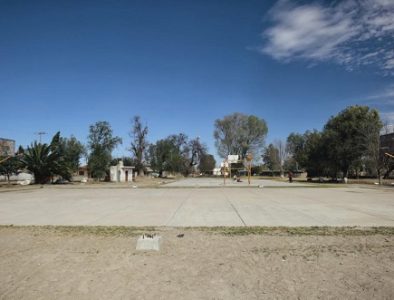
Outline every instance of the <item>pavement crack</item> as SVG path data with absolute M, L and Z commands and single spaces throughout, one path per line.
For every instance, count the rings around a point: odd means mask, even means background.
M 224 195 L 224 196 L 226 200 L 231 206 L 243 224 L 244 226 L 248 226 L 247 225 L 236 208 L 231 201 L 223 191 Z
M 165 227 L 166 226 L 169 226 L 170 223 L 174 218 L 178 212 L 183 206 L 186 201 L 190 199 L 190 196 L 192 192 L 190 192 L 187 196 L 181 203 L 177 208 L 173 214 L 166 223 Z

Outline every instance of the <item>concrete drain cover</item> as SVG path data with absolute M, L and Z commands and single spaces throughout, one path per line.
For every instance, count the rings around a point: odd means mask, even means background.
M 159 236 L 155 234 L 152 235 L 148 234 L 144 234 L 138 238 L 137 243 L 136 250 L 152 250 L 159 251 L 160 249 L 161 240 L 161 236 Z

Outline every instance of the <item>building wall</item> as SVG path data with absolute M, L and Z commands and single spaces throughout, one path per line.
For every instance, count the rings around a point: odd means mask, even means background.
M 14 155 L 15 153 L 15 140 L 0 138 L 0 156 L 7 156 Z
M 113 182 L 126 182 L 126 171 L 128 171 L 128 178 L 127 182 L 132 182 L 133 180 L 133 168 L 129 167 L 124 167 L 122 161 L 121 161 L 115 166 L 111 166 L 110 169 L 110 181 Z
M 390 134 L 381 135 L 380 138 L 380 145 L 383 151 L 392 154 L 394 153 L 394 133 L 390 133 Z

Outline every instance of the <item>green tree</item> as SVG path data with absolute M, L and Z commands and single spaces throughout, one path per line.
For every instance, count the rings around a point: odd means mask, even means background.
M 118 144 L 122 142 L 121 138 L 116 136 L 114 138 L 112 129 L 109 123 L 105 121 L 100 121 L 90 126 L 89 130 L 88 143 L 89 154 L 88 159 L 88 167 L 91 174 L 94 179 L 99 180 L 105 177 L 108 171 L 112 157 L 112 152 Z
M 206 147 L 200 142 L 198 138 L 189 141 L 187 136 L 184 134 L 180 134 L 176 135 L 171 135 L 164 139 L 156 141 L 156 143 L 149 146 L 149 160 L 152 168 L 162 176 L 164 171 L 175 173 L 181 173 L 188 176 L 193 170 L 194 166 L 198 165 L 202 156 L 206 153 Z
M 131 133 L 132 140 L 131 145 L 131 150 L 133 155 L 134 163 L 136 169 L 139 173 L 140 176 L 144 176 L 145 167 L 144 164 L 145 156 L 147 149 L 149 145 L 148 141 L 147 141 L 148 127 L 142 125 L 141 120 L 139 116 L 135 116 L 133 120 L 133 127 Z
M 380 131 L 382 125 L 377 111 L 366 106 L 350 106 L 328 121 L 324 128 L 323 133 L 326 145 L 329 148 L 328 155 L 329 160 L 342 172 L 342 177 L 347 177 L 350 168 L 353 164 L 371 151 L 371 142 L 374 148 L 379 147 L 376 143 L 376 132 Z
M 65 161 L 65 157 L 60 145 L 60 132 L 57 132 L 52 139 L 50 144 L 33 142 L 26 150 L 21 161 L 23 166 L 25 167 L 34 174 L 35 182 L 40 184 L 47 183 L 52 177 L 57 175 L 69 180 L 71 177 L 71 170 Z
M 123 157 L 112 158 L 110 164 L 112 166 L 118 165 L 119 161 L 123 161 L 125 167 L 126 166 L 134 166 L 135 164 L 135 159 L 134 161 L 131 157 L 127 157 L 123 156 Z
M 299 167 L 297 162 L 296 161 L 293 157 L 288 157 L 284 162 L 283 169 L 286 171 L 290 171 L 294 172 L 295 171 L 299 171 Z
M 0 155 L 0 161 L 2 161 L 0 164 L 0 175 L 3 175 L 7 177 L 8 184 L 10 184 L 10 176 L 14 174 L 17 174 L 21 166 L 21 164 L 20 160 L 18 156 L 6 157 L 1 157 Z
M 60 138 L 60 147 L 62 152 L 64 156 L 65 163 L 67 164 L 67 168 L 71 170 L 72 173 L 78 171 L 79 165 L 80 160 L 82 157 L 86 152 L 84 145 L 73 136 L 69 137 L 71 138 Z
M 214 126 L 215 128 L 214 133 L 215 143 L 218 153 L 222 158 L 226 158 L 228 154 L 239 155 L 244 158 L 248 152 L 252 152 L 256 153 L 263 146 L 268 130 L 265 120 L 259 118 L 253 115 L 247 115 L 239 113 L 235 113 L 226 116 L 222 119 L 216 119 Z
M 183 173 L 185 170 L 185 166 L 187 162 L 183 154 L 184 153 L 183 148 L 186 147 L 186 141 L 184 135 L 172 135 L 164 139 L 158 140 L 155 144 L 151 144 L 149 148 L 149 154 L 151 167 L 156 171 L 158 171 L 161 177 L 164 171 L 173 172 L 178 172 Z
M 291 133 L 287 139 L 287 148 L 290 156 L 293 161 L 289 160 L 288 165 L 291 164 L 290 168 L 300 168 L 306 170 L 308 174 L 308 177 L 322 176 L 330 174 L 331 167 L 327 158 L 327 149 L 321 132 L 314 130 L 312 131 L 307 131 L 303 134 L 295 133 Z
M 271 171 L 273 171 L 280 170 L 281 166 L 280 162 L 279 151 L 273 144 L 269 144 L 268 147 L 266 147 L 262 156 L 265 166 Z
M 300 168 L 304 168 L 306 166 L 307 158 L 307 153 L 305 147 L 305 143 L 306 139 L 305 135 L 297 133 L 292 133 L 288 136 L 287 141 L 287 150 L 289 154 L 295 161 L 299 166 Z
M 212 174 L 214 167 L 215 169 L 216 163 L 214 156 L 209 154 L 203 154 L 200 159 L 199 165 L 199 169 L 202 173 L 207 174 Z
M 336 173 L 336 168 L 333 169 L 332 165 L 328 159 L 327 152 L 328 149 L 322 133 L 316 130 L 311 131 L 306 131 L 304 134 L 304 149 L 306 157 L 305 161 L 303 163 L 309 177 L 313 177 L 328 176 L 334 177 Z

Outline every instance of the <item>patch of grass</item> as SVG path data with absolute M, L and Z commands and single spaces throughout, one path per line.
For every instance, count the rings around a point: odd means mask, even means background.
M 118 226 L 29 226 L 0 225 L 0 229 L 26 230 L 34 234 L 41 234 L 50 233 L 72 235 L 79 235 L 83 234 L 105 236 L 138 236 L 145 233 L 149 233 L 172 230 L 183 231 L 197 231 L 228 236 L 264 235 L 277 236 L 306 236 L 310 235 L 321 236 L 355 236 L 384 235 L 394 235 L 394 227 L 338 227 L 322 226 L 300 227 L 287 227 L 283 226 L 277 227 L 258 226 L 244 227 L 140 227 Z
M 30 231 L 34 234 L 47 233 L 51 233 L 73 235 L 88 234 L 92 235 L 109 236 L 137 236 L 145 233 L 157 231 L 155 227 L 139 227 L 117 226 L 49 226 L 51 225 L 43 226 L 24 226 L 4 225 L 0 225 L 0 229 L 5 228 L 11 228 L 17 230 L 26 230 Z
M 253 235 L 302 235 L 335 236 L 339 235 L 344 236 L 363 236 L 380 234 L 383 235 L 394 235 L 394 227 L 331 227 L 327 226 L 297 227 L 270 227 L 260 226 L 258 227 L 200 227 L 195 229 L 202 231 L 232 236 Z

